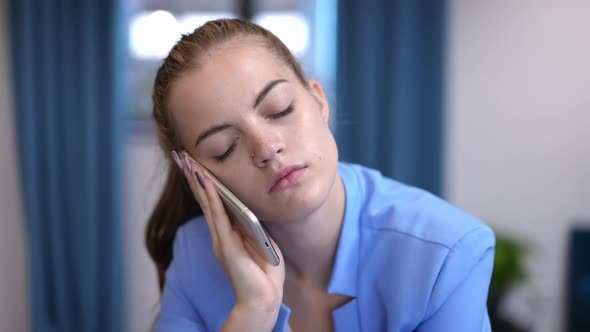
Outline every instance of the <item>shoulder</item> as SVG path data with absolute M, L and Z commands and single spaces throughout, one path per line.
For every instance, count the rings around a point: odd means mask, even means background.
M 338 170 L 349 186 L 353 186 L 358 195 L 356 199 L 360 201 L 360 208 L 359 221 L 363 230 L 375 233 L 376 235 L 385 236 L 389 233 L 397 237 L 412 239 L 449 249 L 472 245 L 493 246 L 495 241 L 493 231 L 483 221 L 425 190 L 405 184 L 382 175 L 379 171 L 362 166 L 353 164 L 341 163 Z M 475 238 L 484 242 L 469 241 Z
M 189 242 L 194 242 L 196 239 L 198 243 L 203 244 L 209 242 L 210 244 L 210 237 L 207 226 L 204 216 L 200 215 L 189 220 L 177 229 L 175 240 L 175 243 L 181 241 L 181 242 L 189 240 Z
M 196 272 L 203 271 L 215 271 L 216 267 L 219 265 L 212 251 L 212 240 L 204 216 L 198 216 L 188 221 L 178 229 L 174 240 L 173 257 L 173 261 L 178 265 L 181 272 L 190 272 L 193 276 Z
M 175 273 L 177 278 L 182 281 L 184 290 L 195 306 L 204 312 L 208 311 L 202 309 L 203 301 L 211 296 L 214 288 L 217 295 L 216 301 L 208 300 L 214 302 L 226 302 L 227 298 L 231 296 L 231 286 L 221 266 L 215 257 L 212 250 L 212 243 L 207 224 L 203 216 L 199 216 L 190 220 L 179 228 L 176 233 L 174 244 L 172 266 L 175 268 L 170 272 Z
M 455 288 L 469 278 L 471 272 L 481 262 L 490 263 L 494 253 L 495 237 L 492 229 L 481 220 L 425 190 L 408 185 L 384 176 L 378 171 L 358 165 L 342 164 L 338 170 L 347 186 L 347 202 L 357 206 L 358 214 L 357 222 L 360 235 L 360 259 L 363 263 L 360 273 L 364 284 L 373 285 L 362 289 L 370 293 L 375 291 L 382 300 L 385 293 L 392 295 L 385 302 L 397 312 L 405 312 L 409 308 L 422 308 L 408 313 L 409 317 L 421 311 L 423 315 L 439 307 Z M 413 318 L 419 319 L 420 315 Z
M 194 278 L 195 270 L 208 269 L 214 265 L 214 261 L 208 258 L 211 245 L 211 240 L 208 232 L 206 223 L 202 216 L 191 219 L 184 224 L 176 231 L 174 239 L 171 265 L 166 274 L 174 274 L 177 279 L 185 281 L 184 284 L 186 289 L 193 289 L 194 285 L 190 279 Z M 198 262 L 198 266 L 195 266 L 195 262 Z

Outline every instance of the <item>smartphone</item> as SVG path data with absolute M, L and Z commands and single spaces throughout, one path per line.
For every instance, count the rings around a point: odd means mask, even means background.
M 263 226 L 252 212 L 226 187 L 210 172 L 205 167 L 201 166 L 206 177 L 208 177 L 215 186 L 223 201 L 227 211 L 233 216 L 232 220 L 235 222 L 241 234 L 250 242 L 257 252 L 273 266 L 279 266 L 280 259 Z

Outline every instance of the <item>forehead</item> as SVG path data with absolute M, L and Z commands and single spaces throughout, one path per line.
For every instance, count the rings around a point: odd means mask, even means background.
M 231 44 L 213 50 L 202 55 L 198 62 L 198 66 L 178 79 L 171 88 L 169 108 L 176 114 L 180 115 L 189 111 L 194 112 L 200 110 L 231 108 L 242 108 L 251 105 L 260 89 L 271 80 L 282 78 L 294 82 L 294 75 L 288 66 L 267 49 L 262 46 L 238 44 Z

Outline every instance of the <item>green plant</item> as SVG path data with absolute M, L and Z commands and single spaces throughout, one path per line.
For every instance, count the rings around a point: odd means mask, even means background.
M 527 246 L 522 240 L 506 235 L 500 234 L 496 236 L 496 244 L 494 264 L 494 268 L 491 281 L 491 289 L 501 292 L 505 291 L 511 286 L 522 281 L 526 278 L 525 264 L 524 260 L 527 252 Z
M 526 279 L 525 259 L 528 251 L 528 247 L 523 240 L 504 234 L 496 233 L 496 243 L 494 265 L 488 298 L 488 311 L 493 330 L 497 332 L 520 332 L 525 330 L 516 324 L 501 317 L 498 310 L 510 288 Z

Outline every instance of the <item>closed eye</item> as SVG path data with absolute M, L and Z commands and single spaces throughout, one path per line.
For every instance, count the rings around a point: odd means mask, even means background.
M 228 158 L 237 146 L 237 139 L 222 155 L 217 156 L 213 157 L 218 161 L 221 162 Z
M 272 119 L 277 119 L 288 115 L 294 111 L 295 110 L 294 105 L 292 102 L 284 111 L 268 116 Z
M 269 118 L 274 119 L 276 119 L 284 117 L 295 111 L 294 105 L 292 102 L 286 109 L 278 113 L 270 115 Z M 228 158 L 235 149 L 237 146 L 237 139 L 228 149 L 228 150 L 221 155 L 213 157 L 218 161 L 221 162 Z

